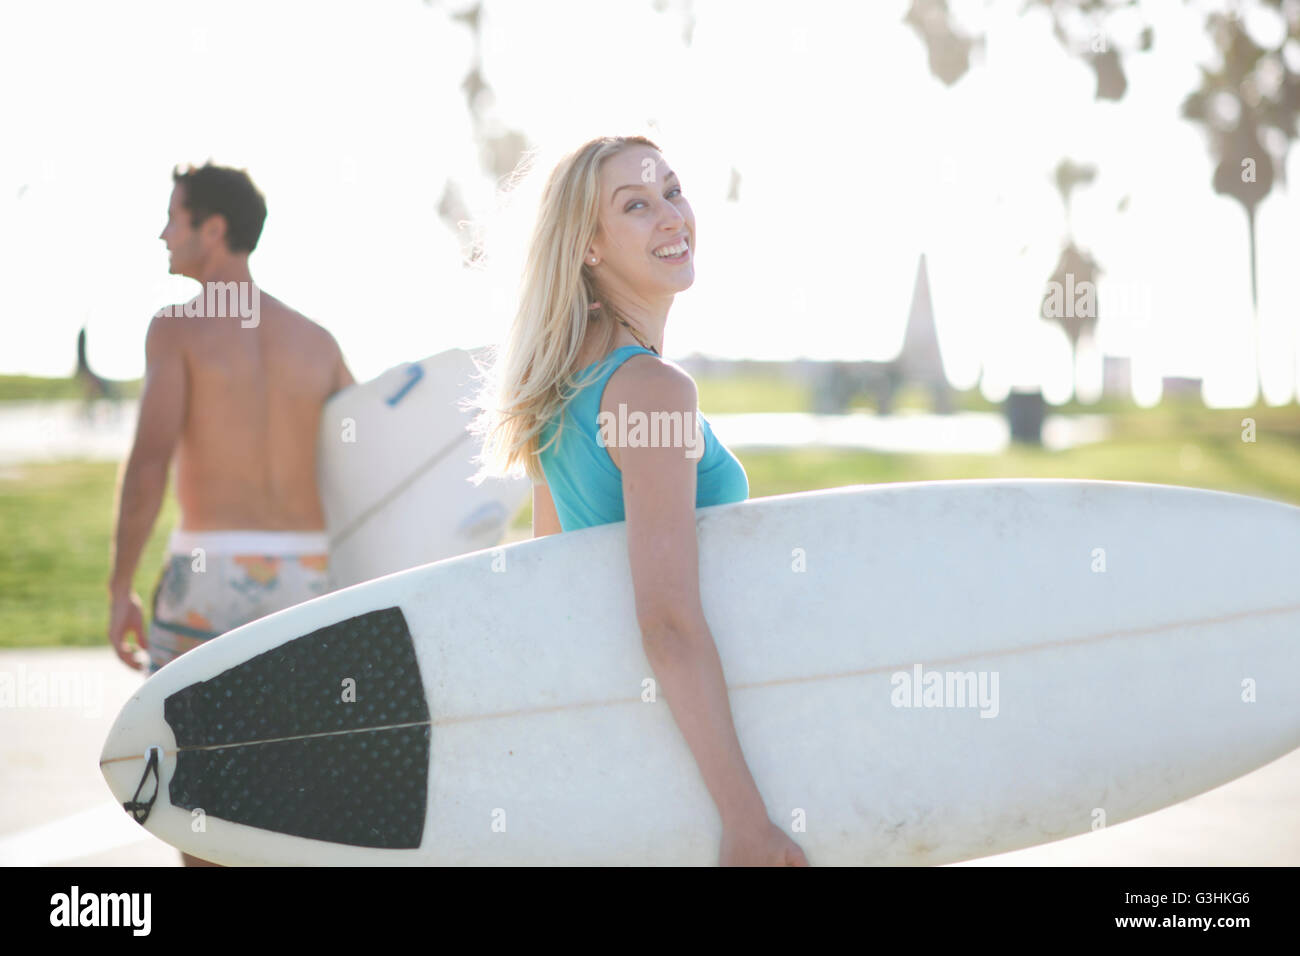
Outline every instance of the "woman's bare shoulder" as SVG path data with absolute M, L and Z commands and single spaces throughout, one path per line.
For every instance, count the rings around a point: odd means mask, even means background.
M 694 410 L 698 397 L 695 383 L 691 376 L 675 364 L 646 353 L 631 356 L 611 376 L 606 386 L 602 406 L 622 402 L 633 408 L 648 410 Z

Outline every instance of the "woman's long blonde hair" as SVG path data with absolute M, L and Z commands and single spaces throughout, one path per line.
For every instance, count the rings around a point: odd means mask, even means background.
M 613 307 L 602 299 L 583 257 L 597 233 L 600 195 L 599 171 L 605 160 L 630 146 L 660 147 L 642 135 L 595 138 L 563 158 L 549 176 L 542 195 L 525 262 L 518 306 L 503 352 L 486 372 L 485 384 L 470 406 L 481 410 L 468 428 L 481 442 L 476 483 L 489 476 L 518 475 L 520 467 L 534 481 L 545 481 L 538 456 L 540 433 L 572 394 L 595 378 L 597 372 L 582 382 L 569 370 L 579 354 L 588 324 L 604 326 L 600 355 L 609 350 L 616 334 Z M 559 440 L 561 421 L 550 441 Z M 595 313 L 592 305 L 603 303 Z

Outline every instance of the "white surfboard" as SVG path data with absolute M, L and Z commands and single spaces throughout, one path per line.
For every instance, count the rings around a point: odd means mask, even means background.
M 466 428 L 471 417 L 457 405 L 474 391 L 475 364 L 469 352 L 455 348 L 419 362 L 395 367 L 372 381 L 347 388 L 333 397 L 322 410 L 318 447 L 318 482 L 330 540 L 332 585 L 337 588 L 497 544 L 532 491 L 526 479 L 489 479 L 478 487 L 466 480 L 477 470 L 471 459 L 478 447 Z
M 993 480 L 858 486 L 702 508 L 697 515 L 702 603 L 725 669 L 738 735 L 773 822 L 790 829 L 813 864 L 938 864 L 1008 851 L 1120 823 L 1188 798 L 1268 763 L 1300 745 L 1300 507 L 1225 493 L 1133 483 L 1049 480 Z M 159 671 L 124 707 L 104 746 L 101 767 L 113 792 L 154 835 L 196 856 L 227 864 L 713 864 L 721 831 L 715 809 L 641 649 L 622 522 L 481 551 L 350 588 L 267 617 L 203 645 Z

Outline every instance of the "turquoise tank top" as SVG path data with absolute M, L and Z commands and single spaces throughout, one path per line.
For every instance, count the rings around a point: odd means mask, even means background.
M 637 353 L 656 354 L 635 344 L 620 347 L 578 373 L 580 381 L 592 367 L 604 364 L 592 382 L 573 395 L 561 410 L 565 420 L 558 440 L 541 452 L 539 458 L 563 532 L 625 520 L 621 472 L 598 441 L 600 404 L 607 381 L 622 363 Z M 738 459 L 714 437 L 708 421 L 696 411 L 705 447 L 697 462 L 696 508 L 746 500 L 749 493 L 748 477 Z M 544 426 L 539 437 L 539 447 L 549 442 L 556 429 L 555 417 Z

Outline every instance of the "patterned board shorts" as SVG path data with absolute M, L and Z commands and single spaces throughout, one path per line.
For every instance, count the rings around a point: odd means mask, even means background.
M 187 651 L 236 627 L 328 592 L 328 539 L 324 533 L 251 531 L 190 532 L 174 531 L 169 542 L 169 555 L 155 591 L 149 637 L 150 674 Z

